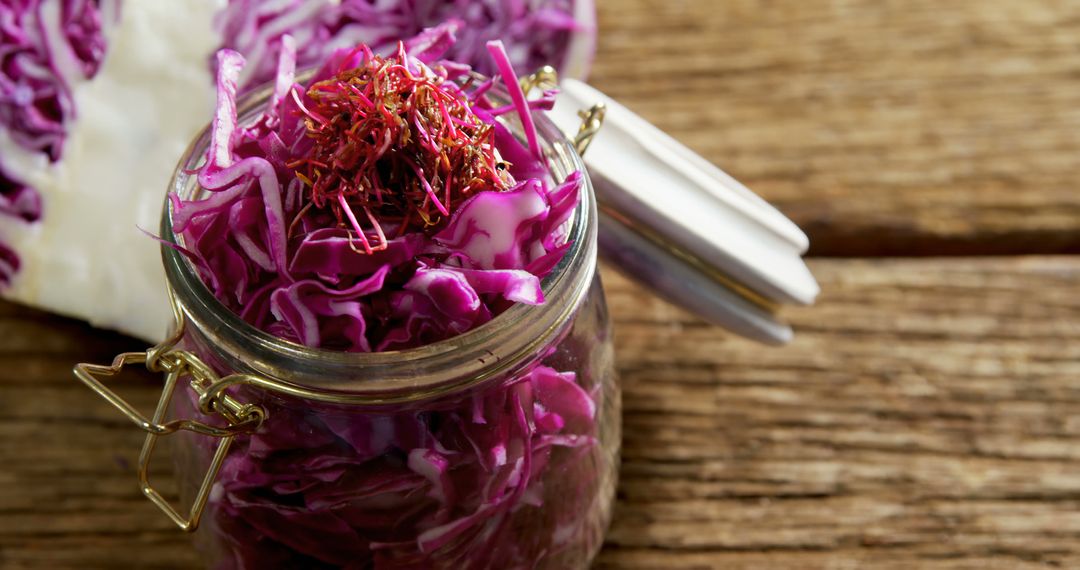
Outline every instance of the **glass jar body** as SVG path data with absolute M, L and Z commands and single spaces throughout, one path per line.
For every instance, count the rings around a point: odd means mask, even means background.
M 587 293 L 551 341 L 507 371 L 461 390 L 418 401 L 391 405 L 361 406 L 316 402 L 245 387 L 234 391 L 236 398 L 265 408 L 268 418 L 257 432 L 234 440 L 213 488 L 196 540 L 211 568 L 553 568 L 585 568 L 598 551 L 610 516 L 617 474 L 620 433 L 620 393 L 614 367 L 610 325 L 600 283 L 593 267 Z M 177 473 L 186 499 L 199 487 L 217 442 L 187 432 L 179 441 Z M 222 374 L 230 374 L 204 335 L 194 328 L 183 344 Z M 175 417 L 197 415 L 197 394 L 188 386 L 173 399 Z
M 597 213 L 591 182 L 584 176 L 578 206 L 564 224 L 566 250 L 541 283 L 545 301 L 537 305 L 516 303 L 478 327 L 451 338 L 407 350 L 358 354 L 323 350 L 291 343 L 250 325 L 223 305 L 204 284 L 172 226 L 171 200 L 162 217 L 163 259 L 182 334 L 177 349 L 188 352 L 208 370 L 208 385 L 179 383 L 169 414 L 223 427 L 236 424 L 222 411 L 259 407 L 264 419 L 256 431 L 228 438 L 183 431 L 173 435 L 181 500 L 196 507 L 191 518 L 198 518 L 198 498 L 207 497 L 195 539 L 211 568 L 349 568 L 560 569 L 585 568 L 598 551 L 610 516 L 617 473 L 620 438 L 620 394 L 614 368 L 610 323 L 596 267 Z M 586 169 L 574 148 L 548 119 L 538 115 L 534 121 L 552 184 Z M 195 140 L 178 167 L 170 189 L 185 200 L 205 196 L 193 174 L 208 150 L 208 130 Z M 270 90 L 263 89 L 239 104 L 240 122 L 254 121 Z M 521 122 L 506 114 L 499 119 L 524 146 Z M 492 88 L 488 95 L 499 105 L 509 102 L 505 95 Z

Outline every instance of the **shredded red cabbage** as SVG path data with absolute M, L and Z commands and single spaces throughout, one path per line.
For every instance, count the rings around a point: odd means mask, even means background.
M 541 156 L 522 145 L 494 115 L 495 107 L 485 94 L 494 82 L 469 79 L 467 67 L 440 59 L 452 43 L 452 25 L 426 31 L 383 58 L 364 46 L 335 52 L 306 86 L 294 83 L 297 42 L 284 37 L 272 96 L 259 115 L 240 125 L 235 97 L 244 59 L 229 49 L 219 53 L 218 104 L 205 161 L 196 173 L 205 195 L 194 201 L 172 196 L 173 227 L 211 292 L 242 319 L 275 335 L 313 347 L 360 352 L 415 348 L 467 332 L 516 303 L 543 304 L 541 282 L 568 249 L 566 223 L 578 205 L 583 179 L 579 172 L 553 185 Z M 209 529 L 223 568 L 529 568 L 540 559 L 583 559 L 598 545 L 612 461 L 598 444 L 597 407 L 604 379 L 588 367 L 565 373 L 540 362 L 557 352 L 554 344 L 511 377 L 492 380 L 484 390 L 411 409 L 350 410 L 248 394 L 268 408 L 269 418 L 258 433 L 236 440 L 211 494 Z M 540 103 L 520 101 L 514 109 L 526 116 L 531 106 L 547 107 L 548 92 Z M 503 81 L 516 88 L 514 72 L 505 65 Z M 586 362 L 585 353 L 558 357 Z M 498 44 L 492 45 L 496 57 L 506 58 Z
M 399 40 L 417 35 L 424 29 L 452 21 L 458 23 L 457 40 L 447 51 L 447 59 L 469 64 L 480 73 L 492 75 L 497 71 L 484 50 L 487 41 L 502 39 L 509 47 L 510 59 L 518 69 L 531 71 L 550 64 L 563 71 L 573 57 L 592 57 L 592 0 L 395 0 L 391 1 L 349 0 L 330 2 L 323 0 L 288 0 L 273 2 L 254 0 L 230 0 L 217 19 L 224 39 L 223 47 L 235 50 L 247 57 L 249 65 L 241 81 L 242 85 L 256 85 L 274 77 L 281 38 L 287 34 L 295 38 L 299 47 L 298 62 L 303 67 L 323 61 L 336 49 L 361 43 L 368 44 L 377 54 L 392 51 Z M 587 55 L 569 54 L 574 37 L 582 37 L 588 44 Z M 577 19 L 579 14 L 589 14 L 587 23 Z
M 580 565 L 601 539 L 602 486 L 612 464 L 598 444 L 596 396 L 583 389 L 577 376 L 540 365 L 480 394 L 420 410 L 356 413 L 326 408 L 315 410 L 305 403 L 272 403 L 267 428 L 234 444 L 212 492 L 209 532 L 220 557 L 217 568 L 457 568 L 503 570 L 534 567 L 541 560 L 575 560 Z M 195 413 L 194 399 L 188 401 L 186 413 Z
M 193 202 L 172 196 L 174 225 L 211 290 L 226 306 L 254 325 L 286 339 L 315 347 L 364 352 L 403 349 L 436 342 L 475 328 L 514 302 L 543 303 L 539 283 L 563 253 L 562 228 L 578 202 L 581 177 L 577 172 L 558 186 L 548 183 L 543 165 L 488 112 L 487 98 L 473 96 L 453 79 L 462 76 L 461 67 L 437 62 L 430 66 L 401 45 L 399 54 L 383 59 L 364 48 L 336 52 L 308 86 L 293 85 L 295 55 L 287 39 L 273 96 L 262 114 L 246 127 L 237 125 L 236 92 L 244 58 L 228 49 L 219 54 L 218 105 L 205 164 L 197 176 L 208 196 Z M 449 44 L 449 27 L 440 27 L 408 45 L 422 45 L 421 55 L 430 62 Z M 518 87 L 511 71 L 508 85 Z

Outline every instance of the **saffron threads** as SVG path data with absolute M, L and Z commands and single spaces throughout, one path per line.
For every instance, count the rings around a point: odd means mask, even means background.
M 308 152 L 287 164 L 306 187 L 312 208 L 331 211 L 340 226 L 354 231 L 364 254 L 386 249 L 388 239 L 417 231 L 429 232 L 452 213 L 462 201 L 480 191 L 505 191 L 513 183 L 494 146 L 492 125 L 479 119 L 463 91 L 400 48 L 395 56 L 378 57 L 365 48 L 363 64 L 311 85 L 302 98 L 295 88 L 291 94 L 302 115 L 307 135 L 314 143 Z M 303 208 L 301 215 L 307 214 L 311 208 Z

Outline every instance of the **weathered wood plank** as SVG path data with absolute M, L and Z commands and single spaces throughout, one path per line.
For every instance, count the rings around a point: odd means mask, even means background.
M 605 273 L 616 329 L 620 369 L 625 383 L 625 449 L 617 515 L 598 568 L 1026 568 L 1080 565 L 1080 353 L 1080 258 L 1037 257 L 940 260 L 819 260 L 811 263 L 825 290 L 818 306 L 790 313 L 799 333 L 795 344 L 781 349 L 760 347 L 707 326 L 612 273 Z M 8 327 L 0 340 L 0 484 L 0 566 L 7 568 L 189 568 L 198 564 L 184 537 L 137 492 L 132 463 L 142 438 L 131 425 L 69 376 L 70 364 L 77 359 L 106 360 L 115 352 L 137 348 L 137 342 L 35 312 L 1 305 Z M 142 376 L 119 382 L 126 396 L 148 408 L 156 398 L 156 385 Z M 164 460 L 154 473 L 166 488 L 171 480 Z
M 856 567 L 860 566 L 970 568 L 1076 564 L 1078 553 L 1072 546 L 1080 532 L 1080 385 L 1080 258 L 1030 258 L 1020 259 L 813 262 L 825 292 L 818 306 L 791 314 L 799 332 L 795 344 L 782 350 L 763 349 L 731 338 L 617 279 L 609 279 L 612 312 L 620 317 L 619 362 L 626 384 L 626 446 L 620 509 L 600 567 Z
M 1076 158 L 1080 153 L 1080 66 L 1075 39 L 1080 32 L 1080 3 L 1055 0 L 989 0 L 978 2 L 839 0 L 761 1 L 621 0 L 598 2 L 602 32 L 591 82 L 676 136 L 771 200 L 809 232 L 815 255 L 916 255 L 1080 252 L 1080 193 L 1076 188 Z

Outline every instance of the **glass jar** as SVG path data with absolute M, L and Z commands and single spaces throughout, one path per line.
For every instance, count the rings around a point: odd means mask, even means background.
M 614 369 L 610 322 L 597 270 L 597 212 L 591 185 L 586 177 L 582 199 L 567 229 L 571 247 L 542 285 L 547 302 L 536 306 L 517 304 L 479 328 L 445 341 L 410 350 L 364 354 L 323 351 L 288 342 L 252 327 L 220 304 L 202 282 L 189 260 L 174 248 L 163 247 L 164 262 L 178 323 L 171 340 L 142 354 L 123 355 L 112 368 L 79 365 L 77 374 L 149 432 L 139 464 L 143 491 L 185 530 L 197 530 L 196 541 L 211 568 L 583 568 L 597 554 L 610 517 L 617 474 L 620 439 L 620 391 Z M 133 362 L 167 374 L 165 392 L 153 419 L 143 418 L 95 379 Z M 157 438 L 173 432 L 181 502 L 194 504 L 189 517 L 180 516 L 149 484 L 147 469 Z M 536 118 L 553 182 L 585 168 L 574 147 L 546 118 Z M 199 191 L 193 171 L 205 153 L 209 137 L 205 131 L 180 163 L 170 189 L 188 199 Z M 253 95 L 242 105 L 241 119 L 252 114 L 264 99 Z M 168 205 L 162 219 L 162 237 L 174 241 Z

